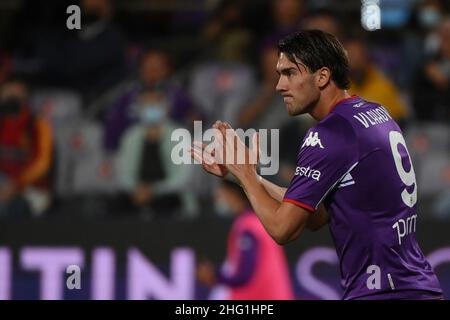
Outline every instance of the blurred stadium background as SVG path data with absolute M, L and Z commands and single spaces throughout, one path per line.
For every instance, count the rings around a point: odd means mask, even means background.
M 268 179 L 287 186 L 293 171 L 298 142 L 313 122 L 308 116 L 291 119 L 284 113 L 283 101 L 273 92 L 277 78 L 274 69 L 277 57 L 276 44 L 280 37 L 299 28 L 318 28 L 335 34 L 347 48 L 351 63 L 352 93 L 382 103 L 402 126 L 414 165 L 418 183 L 418 237 L 443 286 L 446 297 L 450 297 L 450 94 L 450 3 L 446 0 L 226 0 L 133 0 L 34 1 L 2 0 L 0 4 L 0 220 L 0 299 L 209 299 L 216 295 L 195 280 L 195 261 L 206 255 L 219 265 L 225 254 L 226 236 L 233 219 L 217 206 L 217 179 L 203 173 L 199 166 L 175 166 L 170 160 L 172 128 L 193 129 L 193 120 L 202 120 L 204 129 L 218 119 L 229 121 L 234 127 L 280 129 L 280 172 Z M 338 299 L 341 293 L 337 261 L 327 229 L 308 235 L 286 247 L 295 294 L 298 299 Z M 78 264 L 82 271 L 82 290 L 67 290 L 65 265 Z M 74 3 L 81 7 L 81 30 L 68 30 L 66 8 Z M 157 105 L 164 111 L 142 117 L 139 113 L 140 105 Z M 368 31 L 374 27 L 373 4 L 381 9 L 381 29 Z M 10 117 L 20 117 L 21 121 L 12 123 Z M 26 108 L 16 113 L 19 102 Z

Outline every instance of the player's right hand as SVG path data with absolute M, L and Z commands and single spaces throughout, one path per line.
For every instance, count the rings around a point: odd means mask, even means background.
M 204 170 L 209 173 L 222 178 L 228 174 L 228 169 L 222 164 L 218 164 L 214 157 L 214 148 L 210 151 L 206 147 L 208 146 L 198 141 L 193 141 L 194 147 L 190 149 L 191 157 L 200 163 L 201 163 Z
M 253 163 L 256 167 L 260 160 L 261 150 L 260 152 L 259 135 L 256 131 L 254 135 L 253 134 L 251 147 L 247 148 L 244 143 L 238 136 L 235 131 L 228 122 L 217 121 L 213 126 L 213 128 L 220 130 L 222 134 L 222 140 L 219 139 L 219 150 L 224 150 L 223 154 L 219 155 L 219 159 L 226 159 L 226 152 L 228 148 L 235 148 L 235 143 L 242 145 L 236 150 L 245 150 L 245 163 Z M 227 144 L 227 140 L 232 137 L 231 145 Z M 223 145 L 227 145 L 224 149 Z M 230 134 L 226 132 L 232 132 Z

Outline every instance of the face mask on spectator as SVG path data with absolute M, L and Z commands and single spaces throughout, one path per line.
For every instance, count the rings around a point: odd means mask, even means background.
M 4 116 L 15 115 L 19 113 L 20 112 L 21 102 L 19 98 L 15 97 L 8 97 L 6 98 L 2 98 L 0 101 L 0 116 Z
M 436 27 L 439 23 L 441 19 L 441 17 L 440 13 L 437 9 L 430 7 L 425 7 L 419 11 L 419 21 L 421 25 L 422 26 L 429 29 Z
M 169 81 L 165 80 L 159 80 L 155 85 L 155 89 L 160 91 L 165 92 L 169 89 Z
M 158 124 L 161 123 L 165 116 L 165 113 L 163 108 L 159 105 L 155 105 L 151 104 L 152 105 L 141 106 L 141 109 L 139 117 L 140 117 L 140 122 L 145 125 L 149 126 L 153 126 Z

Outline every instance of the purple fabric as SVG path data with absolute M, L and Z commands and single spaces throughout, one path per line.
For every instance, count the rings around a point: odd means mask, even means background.
M 196 109 L 192 100 L 188 94 L 185 90 L 178 86 L 172 85 L 168 90 L 171 103 L 171 107 L 170 114 L 171 119 L 179 123 L 186 124 L 186 122 L 190 120 L 189 117 L 196 111 Z
M 235 274 L 229 275 L 222 271 L 219 271 L 217 275 L 218 282 L 225 285 L 229 287 L 235 287 L 245 285 L 249 281 L 255 270 L 258 253 L 258 243 L 256 238 L 250 231 L 244 232 L 239 240 L 240 249 L 239 258 L 239 263 Z
M 406 171 L 411 169 L 410 159 L 399 127 L 382 106 L 364 100 L 358 97 L 353 97 L 342 101 L 321 121 L 308 131 L 299 149 L 296 172 L 285 195 L 286 200 L 317 209 L 320 203 L 324 203 L 330 214 L 330 230 L 336 249 L 340 264 L 342 283 L 344 290 L 344 299 L 366 298 L 370 296 L 397 298 L 410 297 L 411 291 L 422 292 L 417 298 L 423 298 L 425 294 L 432 297 L 443 293 L 438 280 L 416 241 L 416 228 L 420 227 L 416 209 L 417 185 L 413 171 Z

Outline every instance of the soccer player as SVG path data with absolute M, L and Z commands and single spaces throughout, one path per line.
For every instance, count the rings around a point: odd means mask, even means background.
M 297 239 L 306 228 L 314 230 L 328 224 L 337 251 L 344 290 L 343 299 L 442 299 L 442 291 L 437 278 L 418 245 L 416 238 L 417 204 L 417 185 L 414 171 L 401 130 L 383 106 L 356 96 L 349 96 L 348 61 L 344 48 L 334 36 L 317 30 L 307 30 L 290 35 L 280 41 L 277 68 L 279 79 L 276 89 L 283 96 L 287 111 L 292 116 L 308 113 L 319 122 L 307 134 L 299 146 L 295 173 L 287 189 L 274 185 L 257 174 L 256 166 L 248 162 L 243 164 L 217 162 L 224 155 L 210 154 L 203 162 L 204 169 L 210 173 L 223 177 L 231 172 L 244 189 L 256 213 L 266 230 L 277 243 L 284 244 Z M 225 135 L 234 132 L 228 124 L 218 121 L 213 126 L 221 132 L 224 150 L 239 149 L 240 139 L 230 139 Z M 203 154 L 194 149 L 191 154 L 199 160 Z M 253 150 L 245 149 L 247 159 Z

